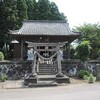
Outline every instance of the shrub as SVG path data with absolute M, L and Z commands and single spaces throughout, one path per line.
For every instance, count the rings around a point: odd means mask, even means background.
M 83 78 L 84 80 L 88 80 L 88 77 L 90 76 L 84 75 Z
M 84 78 L 85 74 L 87 76 L 89 76 L 90 73 L 88 71 L 84 70 L 80 70 L 78 73 L 78 77 L 80 78 Z
M 90 74 L 88 78 L 88 82 L 90 83 L 94 83 L 96 81 L 96 77 L 93 76 L 93 74 Z
M 83 76 L 84 80 L 86 80 L 90 83 L 94 83 L 96 81 L 96 77 L 93 76 L 93 74 L 89 74 L 89 76 L 85 75 L 84 74 L 84 78 Z
M 0 54 L 0 60 L 4 60 L 4 55 L 1 51 Z
M 3 82 L 8 79 L 7 75 L 3 74 L 0 75 L 0 80 Z

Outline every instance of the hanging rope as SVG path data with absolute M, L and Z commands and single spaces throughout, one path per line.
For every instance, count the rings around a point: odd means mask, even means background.
M 48 58 L 46 58 L 42 56 L 37 52 L 36 52 L 39 57 L 45 60 L 49 60 L 56 56 L 57 55 L 57 51 L 55 54 Z

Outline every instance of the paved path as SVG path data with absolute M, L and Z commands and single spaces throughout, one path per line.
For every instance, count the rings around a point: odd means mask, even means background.
M 18 89 L 0 89 L 0 100 L 100 100 L 100 83 L 96 83 L 94 84 L 83 84 L 63 86 L 53 87 L 38 88 L 34 88 Z

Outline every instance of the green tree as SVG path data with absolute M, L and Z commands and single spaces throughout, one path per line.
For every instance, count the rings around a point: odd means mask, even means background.
M 76 55 L 78 58 L 79 59 L 83 61 L 87 60 L 89 57 L 89 53 L 90 55 L 91 49 L 90 42 L 88 41 L 83 41 L 77 46 L 76 51 Z
M 21 26 L 23 21 L 27 19 L 28 19 L 27 14 L 27 7 L 26 0 L 17 0 L 17 7 L 19 20 L 18 21 L 19 25 Z
M 17 8 L 16 0 L 11 0 L 13 1 L 9 0 L 4 0 L 0 1 L 0 48 L 2 48 L 5 42 L 8 42 L 9 40 L 8 34 L 9 30 L 12 30 L 17 28 L 18 24 L 16 23 L 18 23 L 18 19 Z
M 48 0 L 38 0 L 36 3 L 36 0 L 0 0 L 0 49 L 2 49 L 5 43 L 6 45 L 10 42 L 11 38 L 8 36 L 9 30 L 15 30 L 19 28 L 22 24 L 23 21 L 28 19 L 31 20 L 65 20 L 65 17 L 63 13 L 60 13 L 58 8 L 56 4 L 52 2 L 51 2 Z
M 66 16 L 65 18 L 64 13 L 60 13 L 58 8 L 56 4 L 53 2 L 51 2 L 50 7 L 50 16 L 49 16 L 51 20 L 65 20 Z
M 7 30 L 6 25 L 5 17 L 4 8 L 4 2 L 2 1 L 0 1 L 0 48 L 2 48 L 4 44 L 4 40 L 6 32 L 6 28 Z M 4 30 L 4 28 L 5 28 L 5 29 Z
M 90 58 L 92 59 L 96 59 L 100 57 L 100 24 L 85 24 L 82 26 L 76 27 L 76 29 L 74 29 L 82 33 L 80 39 L 80 41 L 85 40 L 91 41 L 90 42 L 90 44 L 92 48 L 91 51 Z
M 70 51 L 70 57 L 71 59 L 75 59 L 75 49 L 71 44 L 69 49 Z
M 50 13 L 50 1 L 48 0 L 39 0 L 38 3 L 37 7 L 38 5 L 38 16 L 37 17 L 41 20 L 48 20 Z
M 48 1 L 50 0 L 38 0 L 38 2 L 34 1 L 33 6 L 32 4 L 33 8 L 33 9 L 32 8 L 30 12 L 29 10 L 27 11 L 32 13 L 30 14 L 33 14 L 31 18 L 29 17 L 30 20 L 32 17 L 32 20 L 66 20 L 66 16 L 65 18 L 64 13 L 60 13 L 58 8 L 56 4 L 53 2 Z M 30 2 L 27 2 L 28 8 L 30 4 L 28 3 Z M 33 10 L 33 12 L 31 11 Z
M 27 15 L 29 20 L 31 20 L 35 18 L 36 6 L 37 5 L 36 0 L 26 0 L 27 8 Z
M 6 0 L 2 1 L 4 2 L 5 9 L 4 7 L 5 12 L 4 10 L 6 23 L 7 30 L 11 29 L 12 30 L 16 29 L 18 26 L 18 15 L 17 4 L 17 0 Z

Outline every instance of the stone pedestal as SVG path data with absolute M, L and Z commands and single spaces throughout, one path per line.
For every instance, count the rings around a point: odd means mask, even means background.
M 56 81 L 58 84 L 65 83 L 70 83 L 70 81 L 69 77 L 65 76 L 63 77 L 56 77 Z
M 30 84 L 36 84 L 37 82 L 37 78 L 38 80 L 37 76 L 33 75 L 31 75 L 27 77 L 24 79 L 24 85 L 28 86 Z
M 97 64 L 96 67 L 96 80 L 99 81 L 100 81 L 100 64 Z
M 56 74 L 56 77 L 64 77 L 64 74 L 61 72 L 60 72 Z

